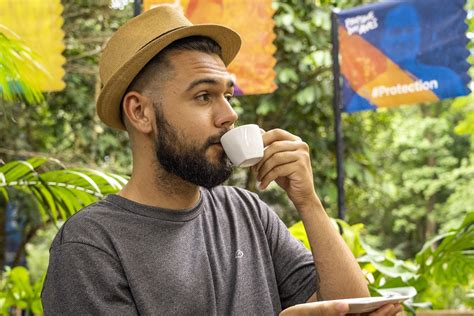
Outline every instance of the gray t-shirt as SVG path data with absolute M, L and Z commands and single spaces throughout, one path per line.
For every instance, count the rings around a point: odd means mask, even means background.
M 177 211 L 145 206 L 116 195 L 109 195 L 103 200 L 87 207 L 70 218 L 59 231 L 50 249 L 50 262 L 42 294 L 45 315 L 190 315 L 270 315 L 277 314 L 286 307 L 305 302 L 316 290 L 317 278 L 311 253 L 298 241 L 290 235 L 285 225 L 271 209 L 254 194 L 238 188 L 221 186 L 210 190 L 201 189 L 201 199 L 193 209 Z

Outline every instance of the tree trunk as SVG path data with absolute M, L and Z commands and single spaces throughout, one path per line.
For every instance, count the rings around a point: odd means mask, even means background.
M 425 237 L 425 241 L 428 240 L 436 234 L 436 223 L 432 215 L 434 211 L 434 207 L 436 202 L 436 196 L 432 195 L 429 199 L 427 203 L 426 212 L 426 224 Z
M 31 241 L 31 239 L 35 236 L 38 231 L 39 230 L 47 226 L 47 224 L 51 222 L 50 221 L 46 221 L 46 222 L 40 224 L 32 227 L 33 228 L 30 228 L 21 242 L 21 243 L 16 253 L 13 261 L 12 266 L 18 266 L 22 257 L 25 252 L 25 248 L 27 243 Z
M 424 235 L 425 241 L 428 240 L 436 234 L 436 223 L 434 219 L 433 214 L 436 202 L 436 193 L 433 193 L 428 199 L 426 206 L 425 221 L 426 225 L 425 226 L 425 233 Z M 421 106 L 423 117 L 433 117 L 439 109 L 439 106 L 435 107 Z M 429 167 L 434 167 L 437 163 L 435 153 L 431 153 L 427 158 L 426 163 Z M 434 136 L 432 131 L 428 130 L 425 135 L 426 139 L 432 144 L 434 140 Z
M 2 271 L 5 264 L 5 260 L 6 240 L 6 222 L 7 202 L 4 196 L 0 192 L 0 268 Z
M 426 211 L 426 224 L 425 237 L 425 241 L 430 239 L 431 237 L 435 235 L 436 231 L 436 222 L 435 222 L 433 214 L 435 206 L 436 200 L 436 193 L 433 193 L 429 198 L 427 202 Z M 427 158 L 427 165 L 433 168 L 436 164 L 436 158 L 433 154 L 429 154 L 431 155 Z M 431 132 L 429 132 L 426 137 L 431 142 L 433 142 L 433 136 Z

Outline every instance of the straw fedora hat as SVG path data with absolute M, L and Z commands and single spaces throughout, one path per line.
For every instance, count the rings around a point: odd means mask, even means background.
M 240 36 L 232 30 L 224 26 L 213 24 L 204 24 L 194 25 L 184 16 L 178 7 L 170 5 L 161 5 L 130 20 L 118 29 L 109 40 L 103 51 L 99 64 L 99 72 L 101 84 L 101 89 L 97 101 L 97 112 L 101 120 L 106 124 L 117 129 L 125 130 L 125 127 L 121 121 L 120 116 L 121 101 L 128 87 L 135 77 L 148 62 L 163 49 L 176 40 L 192 36 L 203 36 L 211 38 L 219 44 L 222 50 L 222 58 L 225 65 L 229 64 L 239 51 L 241 44 Z

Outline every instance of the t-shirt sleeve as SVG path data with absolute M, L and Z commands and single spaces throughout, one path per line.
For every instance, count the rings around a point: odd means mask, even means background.
M 298 304 L 305 303 L 319 288 L 319 277 L 315 268 L 312 254 L 302 243 L 291 235 L 286 226 L 276 214 L 265 204 L 261 202 L 262 207 L 261 212 L 261 217 L 269 244 L 278 286 L 282 307 L 283 309 Z
M 106 252 L 94 246 L 77 242 L 66 242 L 52 246 L 50 253 L 50 261 L 42 293 L 42 301 L 45 315 L 138 315 L 129 287 L 121 266 L 119 262 Z

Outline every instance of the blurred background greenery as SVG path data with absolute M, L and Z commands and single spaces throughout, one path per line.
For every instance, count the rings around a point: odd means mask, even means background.
M 347 223 L 338 221 L 340 228 L 365 271 L 373 293 L 384 287 L 413 286 L 419 293 L 413 302 L 430 302 L 434 308 L 466 308 L 474 306 L 474 240 L 473 236 L 474 188 L 474 96 L 470 95 L 437 103 L 343 115 L 345 154 Z M 21 224 L 22 238 L 18 252 L 9 262 L 14 265 L 27 264 L 29 269 L 6 269 L 0 285 L 0 304 L 6 314 L 12 305 L 39 314 L 42 308 L 38 303 L 42 277 L 48 260 L 47 251 L 51 239 L 61 222 L 83 206 L 119 189 L 131 171 L 131 158 L 126 133 L 113 130 L 101 123 L 95 113 L 99 54 L 106 40 L 120 25 L 133 16 L 133 3 L 114 9 L 108 0 L 62 1 L 64 13 L 66 88 L 61 92 L 47 93 L 39 101 L 36 92 L 23 89 L 27 95 L 0 99 L 0 194 L 0 252 L 5 253 L 5 226 L 7 205 L 15 209 L 14 220 Z M 328 213 L 335 218 L 337 214 L 334 120 L 332 106 L 332 79 L 330 49 L 330 12 L 334 7 L 347 8 L 374 1 L 350 0 L 274 0 L 275 14 L 277 90 L 273 94 L 239 97 L 233 105 L 240 116 L 240 124 L 257 123 L 265 129 L 283 128 L 299 136 L 310 145 L 315 187 Z M 255 190 L 255 177 L 250 171 L 238 169 L 229 183 L 255 191 L 274 208 L 289 227 L 300 221 L 298 215 L 281 190 L 275 185 L 262 192 Z M 473 34 L 473 0 L 468 0 L 468 33 Z M 6 39 L 0 36 L 0 54 L 8 49 L 1 41 Z M 294 232 L 304 240 L 304 233 L 295 228 Z M 0 256 L 1 267 L 5 264 L 5 258 Z M 474 49 L 471 40 L 468 49 Z

